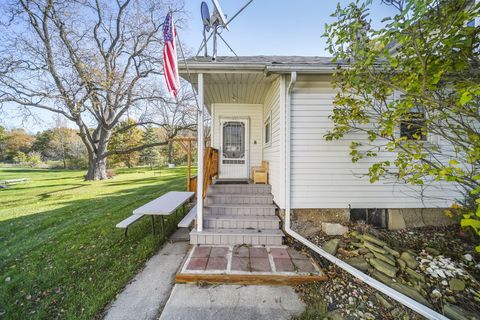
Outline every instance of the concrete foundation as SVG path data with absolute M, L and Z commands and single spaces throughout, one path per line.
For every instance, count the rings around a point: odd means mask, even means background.
M 443 215 L 445 209 L 437 208 L 410 208 L 408 209 L 388 209 L 388 228 L 391 230 L 397 230 L 407 228 L 413 228 L 429 226 L 444 226 L 451 225 L 456 223 L 456 221 Z
M 393 208 L 391 209 L 387 209 L 388 215 L 388 230 L 398 230 L 408 228 L 415 228 L 429 226 L 445 226 L 455 224 L 456 221 L 444 215 L 444 208 Z M 314 226 L 321 227 L 323 223 L 335 223 L 346 224 L 350 222 L 350 209 L 323 209 L 292 209 L 293 217 L 300 222 L 309 222 Z M 279 210 L 279 214 L 283 218 L 284 214 L 284 210 Z
M 350 209 L 321 209 L 293 209 L 293 214 L 296 219 L 300 221 L 309 221 L 316 225 L 320 226 L 322 222 L 335 223 L 348 223 L 350 220 Z

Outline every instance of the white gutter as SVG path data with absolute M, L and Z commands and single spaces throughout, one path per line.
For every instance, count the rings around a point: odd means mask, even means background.
M 278 64 L 272 65 L 245 63 L 226 63 L 216 62 L 217 63 L 206 62 L 194 63 L 189 64 L 189 71 L 196 73 L 220 73 L 229 72 L 236 73 L 234 72 L 247 73 L 263 73 L 267 74 L 272 73 L 278 73 L 289 74 L 294 71 L 304 74 L 304 73 L 315 74 L 330 74 L 337 71 L 337 65 L 300 64 Z M 185 67 L 179 66 L 179 70 L 181 74 L 186 74 L 187 70 Z M 342 66 L 343 69 L 348 66 Z
M 291 142 L 290 130 L 291 124 L 291 93 L 295 85 L 297 78 L 297 71 L 291 71 L 291 79 L 286 91 L 286 141 L 285 156 L 286 162 L 285 175 L 286 179 L 285 194 L 285 224 L 284 228 L 286 233 L 291 236 L 323 257 L 370 286 L 418 313 L 429 319 L 442 320 L 448 320 L 448 318 L 442 315 L 409 297 L 397 291 L 377 280 L 371 277 L 325 251 L 291 229 L 291 211 L 290 202 L 291 198 L 290 185 L 291 160 L 290 156 Z

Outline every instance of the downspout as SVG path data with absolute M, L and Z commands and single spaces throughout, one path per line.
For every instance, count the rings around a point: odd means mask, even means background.
M 286 140 L 285 155 L 285 176 L 286 180 L 285 191 L 285 224 L 284 229 L 286 233 L 300 242 L 326 259 L 370 286 L 425 317 L 429 319 L 442 320 L 448 320 L 448 318 L 442 315 L 409 297 L 397 291 L 364 273 L 332 255 L 328 253 L 291 229 L 291 184 L 290 186 L 291 158 L 290 152 L 291 146 L 291 138 L 290 134 L 291 120 L 291 93 L 295 86 L 297 78 L 297 71 L 292 71 L 290 80 L 286 94 L 286 108 L 285 112 L 286 116 L 286 125 L 285 136 Z

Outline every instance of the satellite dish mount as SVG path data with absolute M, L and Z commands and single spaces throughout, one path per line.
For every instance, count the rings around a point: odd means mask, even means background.
M 204 48 L 204 56 L 208 58 L 208 50 L 207 45 L 209 40 L 212 38 L 212 46 L 213 48 L 212 61 L 215 61 L 217 56 L 217 37 L 221 39 L 235 56 L 237 56 L 233 49 L 231 47 L 221 35 L 221 34 L 225 29 L 229 32 L 229 26 L 230 22 L 236 18 L 253 0 L 250 0 L 239 10 L 234 15 L 230 20 L 227 20 L 227 16 L 223 12 L 218 1 L 219 0 L 212 0 L 214 7 L 213 13 L 210 17 L 208 5 L 204 0 L 201 4 L 201 13 L 203 24 L 203 40 L 197 53 L 197 57 Z

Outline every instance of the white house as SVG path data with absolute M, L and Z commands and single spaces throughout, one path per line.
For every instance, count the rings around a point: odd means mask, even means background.
M 444 208 L 450 206 L 456 194 L 443 189 L 439 185 L 422 190 L 423 197 L 419 196 L 419 188 L 394 181 L 384 181 L 372 184 L 365 175 L 370 165 L 380 159 L 365 159 L 353 164 L 349 154 L 351 141 L 366 140 L 366 136 L 358 133 L 348 135 L 337 141 L 326 141 L 324 135 L 334 126 L 329 117 L 332 112 L 335 93 L 331 83 L 333 73 L 337 67 L 329 58 L 319 57 L 275 56 L 252 56 L 248 57 L 218 57 L 214 63 L 210 58 L 199 57 L 188 60 L 188 71 L 183 61 L 178 61 L 182 77 L 194 85 L 211 117 L 212 135 L 211 146 L 219 151 L 218 170 L 218 181 L 228 184 L 210 186 L 198 215 L 197 228 L 191 235 L 192 243 L 230 243 L 272 244 L 281 241 L 278 218 L 268 210 L 274 206 L 279 209 L 316 209 L 319 216 L 323 209 L 338 209 L 348 213 L 351 209 L 393 209 Z M 260 166 L 263 160 L 269 161 L 269 187 L 248 185 L 250 189 L 239 189 L 241 185 L 235 184 L 249 179 L 252 167 Z M 379 152 L 380 157 L 385 159 L 394 157 L 393 153 Z M 259 207 L 264 210 L 245 209 L 246 205 Z M 263 231 L 267 236 L 259 238 Z M 224 197 L 228 191 L 232 196 Z

